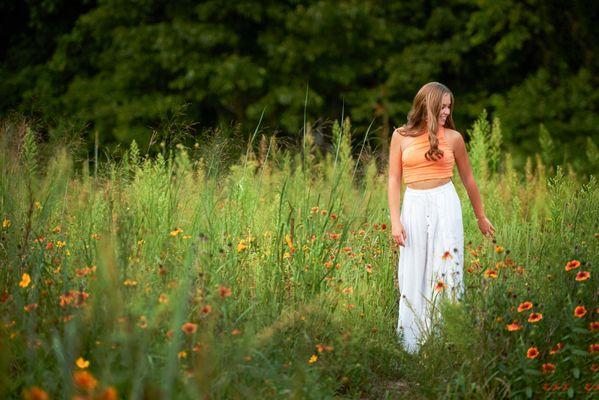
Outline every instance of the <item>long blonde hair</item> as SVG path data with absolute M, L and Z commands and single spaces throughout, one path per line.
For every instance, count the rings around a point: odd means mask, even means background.
M 454 103 L 453 93 L 443 84 L 436 82 L 429 82 L 420 88 L 413 100 L 412 107 L 407 116 L 408 122 L 399 128 L 399 133 L 404 136 L 419 136 L 422 131 L 428 131 L 428 137 L 430 145 L 429 149 L 425 154 L 426 159 L 435 161 L 443 157 L 443 151 L 438 147 L 439 143 L 437 135 L 439 129 L 438 122 L 438 118 L 442 105 L 442 99 L 445 94 L 449 94 L 451 99 L 451 112 L 445 122 L 444 126 L 455 130 L 454 122 L 452 118 Z

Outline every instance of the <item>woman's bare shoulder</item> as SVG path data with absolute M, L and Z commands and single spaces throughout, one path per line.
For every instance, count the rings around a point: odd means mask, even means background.
M 393 130 L 392 135 L 392 142 L 398 143 L 397 144 L 402 151 L 405 147 L 408 136 L 405 135 L 405 128 L 403 127 L 398 127 Z
M 445 128 L 445 135 L 448 141 L 454 142 L 457 141 L 464 141 L 463 136 L 459 131 L 448 128 Z

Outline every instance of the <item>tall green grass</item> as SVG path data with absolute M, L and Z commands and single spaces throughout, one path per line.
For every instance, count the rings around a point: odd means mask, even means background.
M 274 138 L 253 143 L 233 162 L 225 160 L 227 138 L 215 134 L 210 141 L 187 148 L 182 145 L 165 146 L 159 155 L 150 159 L 134 142 L 118 161 L 100 162 L 96 178 L 88 161 L 74 158 L 62 148 L 43 149 L 27 124 L 3 124 L 0 166 L 1 270 L 0 396 L 15 399 L 35 386 L 56 397 L 108 395 L 107 388 L 114 388 L 121 398 L 393 398 L 489 398 L 542 396 L 544 383 L 567 383 L 566 396 L 589 396 L 583 385 L 596 382 L 597 353 L 589 354 L 589 345 L 597 342 L 597 331 L 591 332 L 589 323 L 596 320 L 597 286 L 591 267 L 597 260 L 598 191 L 596 178 L 586 180 L 565 174 L 562 167 L 549 174 L 540 156 L 523 171 L 514 171 L 509 154 L 501 154 L 501 129 L 498 120 L 489 125 L 484 114 L 471 130 L 470 157 L 489 217 L 497 229 L 496 244 L 482 239 L 463 188 L 457 184 L 463 207 L 467 248 L 466 299 L 460 304 L 443 303 L 442 335 L 430 337 L 419 358 L 402 352 L 395 333 L 399 298 L 396 283 L 397 249 L 390 238 L 385 176 L 372 153 L 358 144 L 361 156 L 353 159 L 350 119 L 332 125 L 333 151 L 321 153 L 308 131 L 300 150 L 282 148 Z M 523 316 L 512 308 L 529 299 L 544 318 L 536 324 L 523 321 L 523 330 L 508 332 L 505 325 Z M 565 346 L 554 358 L 557 369 L 550 375 L 539 371 L 550 347 L 561 341 Z M 526 350 L 534 344 L 542 354 L 537 360 L 526 359 Z M 564 265 L 573 258 L 583 263 L 576 271 L 564 272 Z M 585 305 L 588 312 L 584 318 L 572 317 L 575 305 Z M 573 277 L 580 270 L 591 271 L 591 279 L 579 282 Z M 485 278 L 484 270 L 496 269 L 499 278 Z M 75 362 L 81 357 L 90 364 L 83 370 Z

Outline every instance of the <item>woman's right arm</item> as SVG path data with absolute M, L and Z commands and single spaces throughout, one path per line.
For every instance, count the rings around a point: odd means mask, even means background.
M 401 136 L 397 129 L 393 132 L 390 147 L 389 159 L 388 188 L 388 199 L 391 222 L 392 230 L 392 235 L 397 244 L 403 246 L 405 245 L 406 236 L 405 231 L 401 223 L 400 216 L 401 209 L 400 205 L 401 199 L 402 168 L 401 161 L 402 153 L 400 144 Z

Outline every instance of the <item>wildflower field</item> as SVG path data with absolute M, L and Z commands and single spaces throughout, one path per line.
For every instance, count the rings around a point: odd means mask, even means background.
M 482 116 L 469 132 L 469 155 L 489 218 L 496 228 L 495 240 L 481 236 L 458 173 L 453 173 L 463 208 L 466 250 L 465 299 L 459 303 L 444 301 L 444 284 L 436 286 L 443 320 L 417 356 L 406 354 L 398 343 L 396 329 L 399 295 L 396 283 L 398 254 L 390 234 L 385 170 L 362 144 L 351 141 L 349 120 L 332 128 L 333 148 L 324 155 L 315 147 L 308 132 L 296 150 L 283 149 L 274 139 L 255 139 L 235 162 L 226 163 L 218 157 L 226 143 L 216 140 L 189 146 L 165 146 L 155 158 L 144 155 L 134 142 L 119 160 L 92 162 L 78 159 L 63 147 L 44 148 L 27 124 L 4 124 L 1 129 L 0 193 L 0 398 L 157 399 L 253 399 L 404 398 L 409 399 L 592 398 L 599 389 L 599 296 L 596 267 L 599 254 L 599 189 L 596 177 L 578 177 L 565 166 L 543 165 L 542 155 L 530 159 L 522 170 L 516 170 L 509 153 L 501 152 L 501 129 L 497 120 L 490 124 Z

